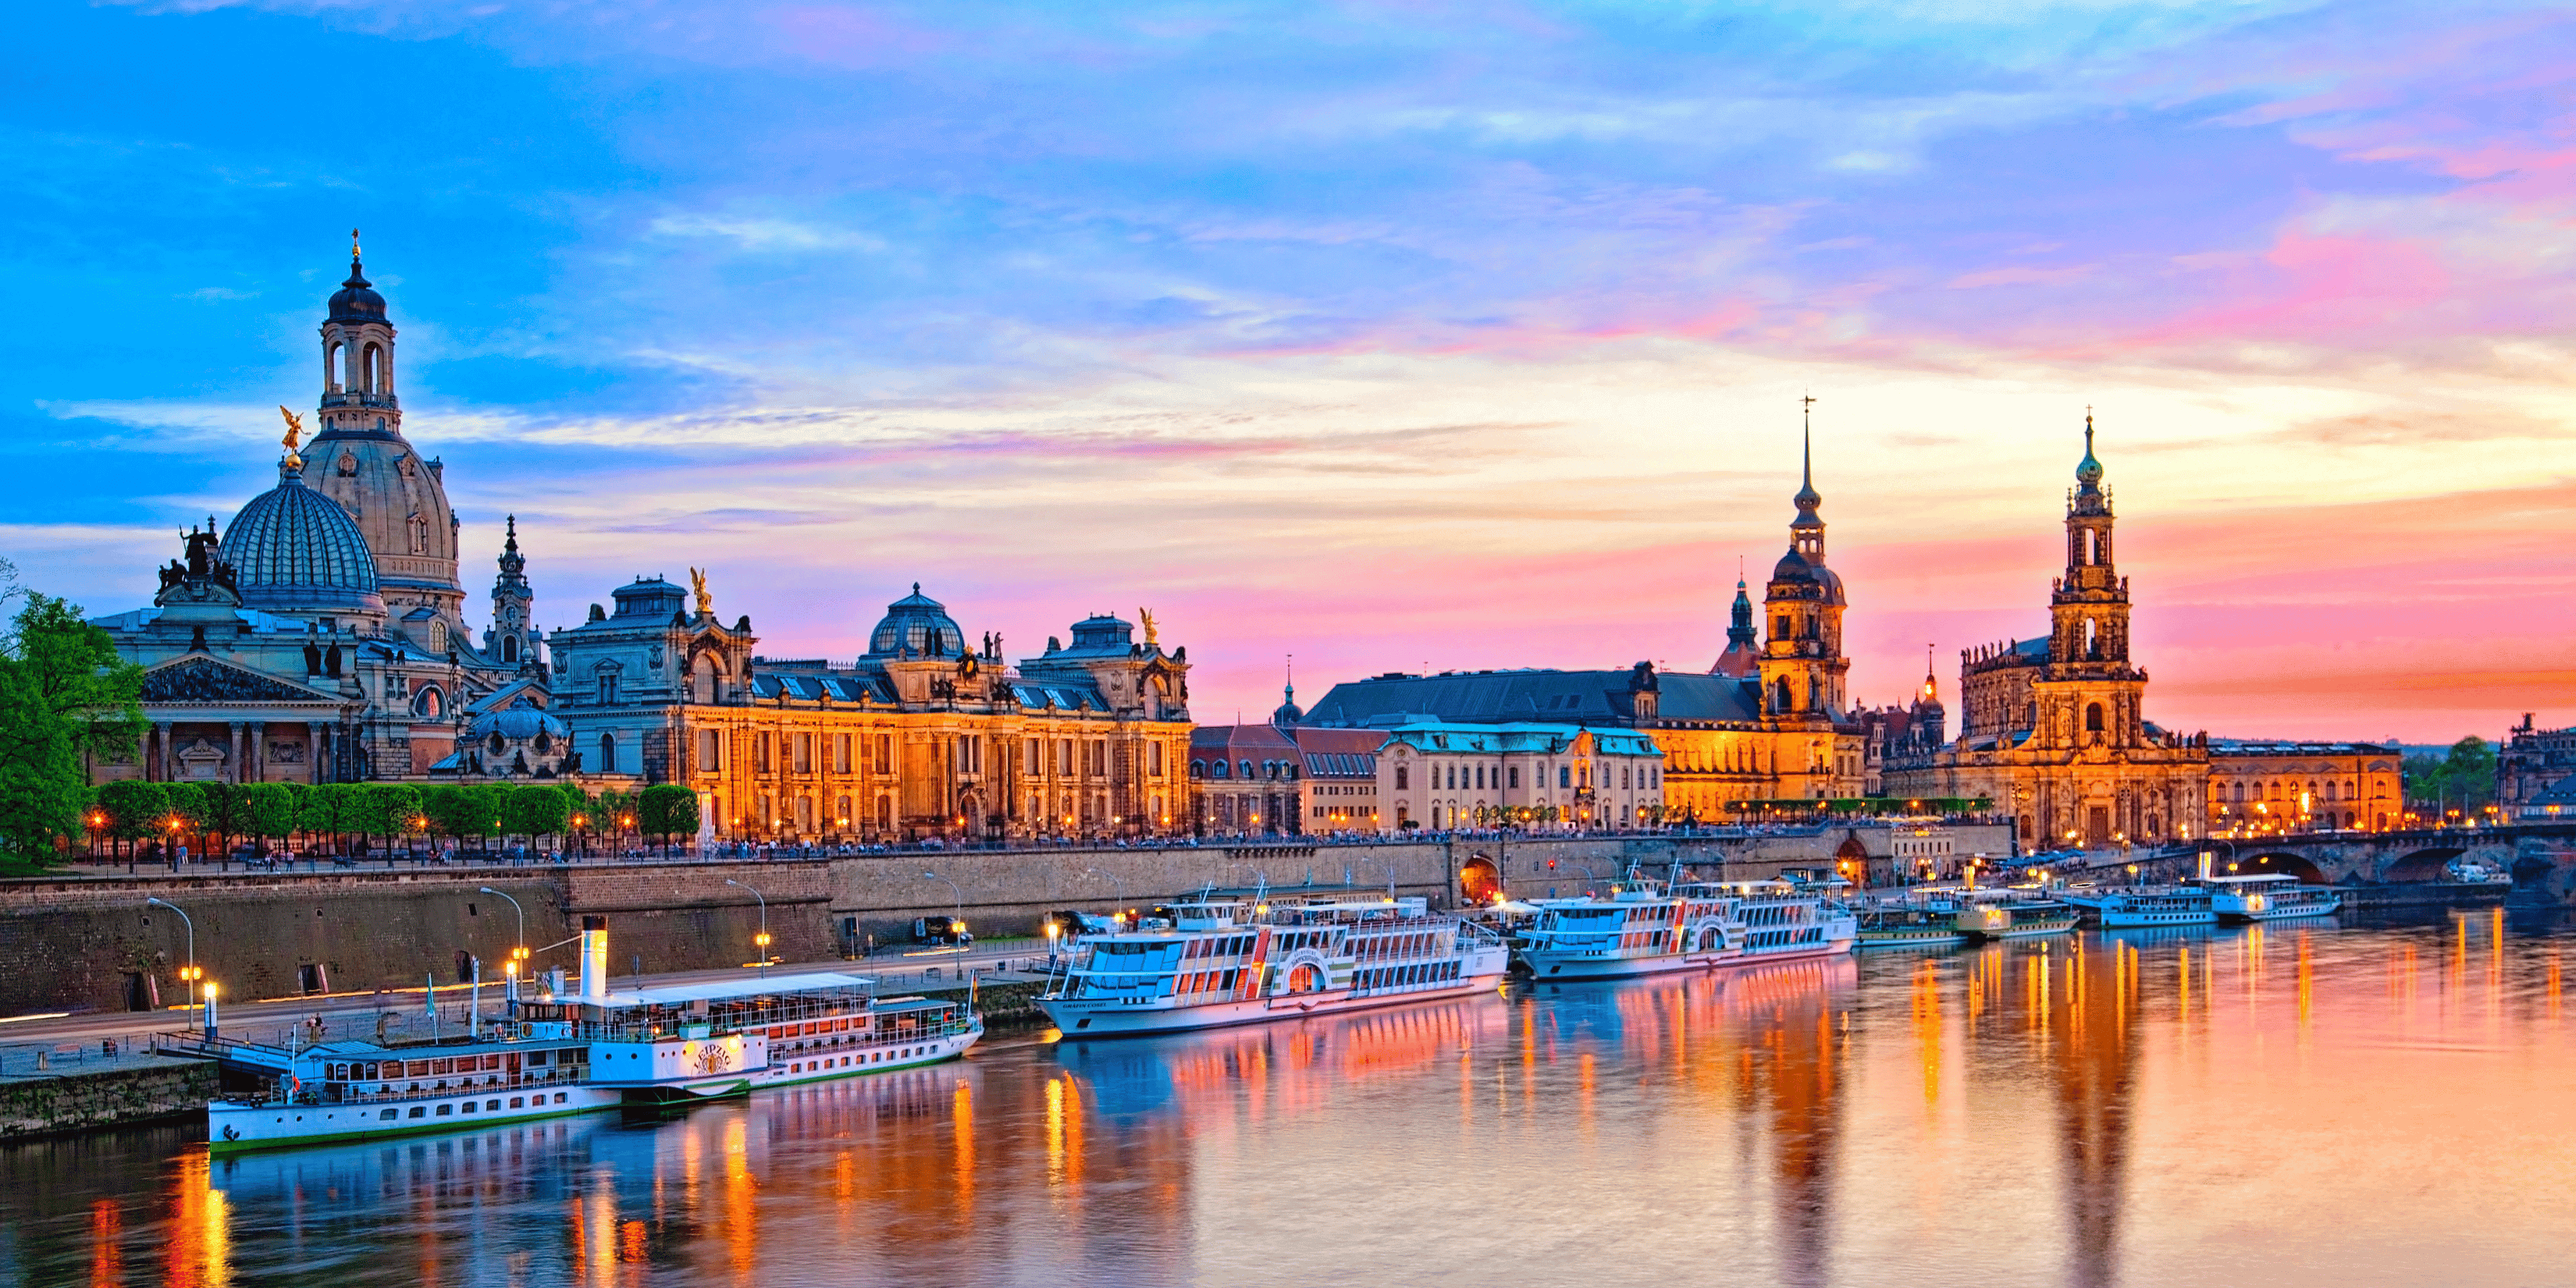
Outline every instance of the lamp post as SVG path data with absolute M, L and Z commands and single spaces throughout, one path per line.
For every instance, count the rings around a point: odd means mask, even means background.
M 951 935 L 962 935 L 966 933 L 962 915 L 962 891 L 953 880 L 944 877 L 932 871 L 925 871 L 922 875 L 924 879 L 936 880 L 950 885 L 956 901 L 951 926 Z
M 772 938 L 766 928 L 765 896 L 758 889 L 740 881 L 728 878 L 725 884 L 742 888 L 754 894 L 759 906 L 759 929 L 755 937 L 755 944 L 759 951 L 759 969 L 761 979 L 766 977 L 766 967 L 769 963 L 769 946 Z
M 214 1041 L 218 1034 L 218 985 L 213 981 L 206 981 L 203 985 L 202 995 L 204 1000 L 203 1015 L 203 1035 L 210 1042 Z
M 186 930 L 186 949 L 187 963 L 181 973 L 189 986 L 189 1003 L 194 1006 L 197 1001 L 196 981 L 200 977 L 193 954 L 193 921 L 184 910 L 156 896 L 147 898 L 147 906 L 159 906 L 167 908 L 181 916 Z
M 517 916 L 518 933 L 505 970 L 505 998 L 510 1001 L 517 1001 L 517 981 L 518 963 L 526 957 L 528 951 L 525 945 L 524 912 L 519 903 L 513 896 L 489 886 L 481 886 L 478 892 L 503 898 L 511 903 Z
M 1126 898 L 1123 881 L 1114 875 L 1102 872 L 1096 869 L 1085 869 L 1085 874 L 1110 881 L 1117 890 L 1119 906 L 1113 917 L 1113 922 L 1123 920 Z

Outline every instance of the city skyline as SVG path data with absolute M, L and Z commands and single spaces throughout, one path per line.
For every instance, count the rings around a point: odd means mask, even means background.
M 137 64 L 111 86 L 34 76 L 0 108 L 4 152 L 33 198 L 15 211 L 7 450 L 42 488 L 0 532 L 27 583 L 106 614 L 146 603 L 172 527 L 233 509 L 273 481 L 275 404 L 312 405 L 311 327 L 353 222 L 403 335 L 410 436 L 452 466 L 470 586 L 517 514 L 542 626 L 568 626 L 630 576 L 708 566 L 722 612 L 751 615 L 769 655 L 857 654 L 869 625 L 913 581 L 1022 657 L 1077 615 L 1150 606 L 1194 653 L 1193 710 L 1206 723 L 1269 710 L 1287 653 L 1315 686 L 1390 670 L 1713 662 L 1740 558 L 1758 587 L 1797 486 L 1796 398 L 1817 394 L 1817 484 L 1850 597 L 1854 703 L 1903 700 L 1931 643 L 1946 697 L 1963 648 L 2039 633 L 2086 404 L 2097 406 L 2157 724 L 2233 736 L 2495 738 L 2526 709 L 2566 722 L 2576 558 L 2564 550 L 2563 263 L 2539 217 L 2567 193 L 2540 77 L 2571 34 L 2564 18 L 2500 8 L 2442 22 L 2441 58 L 2415 51 L 2405 9 L 2175 11 L 2150 19 L 2052 7 L 1972 54 L 1978 27 L 1899 8 L 1847 26 L 1773 14 L 1729 28 L 1530 8 L 1519 26 L 1427 11 L 1374 15 L 1398 47 L 1279 75 L 1356 14 L 1198 22 L 819 8 L 767 11 L 733 31 L 675 5 L 660 28 L 428 7 L 47 11 L 30 26 L 31 51 L 114 44 Z M 349 134 L 316 128 L 293 95 L 230 95 L 193 118 L 176 104 L 241 78 L 291 86 L 329 61 L 379 89 Z M 1741 138 L 1706 133 L 1757 102 L 1781 110 Z

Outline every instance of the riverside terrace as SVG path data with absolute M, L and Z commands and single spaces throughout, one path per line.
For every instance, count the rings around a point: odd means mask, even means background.
M 432 861 L 242 871 L 238 864 L 191 864 L 188 870 L 79 864 L 66 873 L 0 881 L 0 1015 L 81 1008 L 109 1012 L 186 1001 L 188 965 L 242 1000 L 465 982 L 476 970 L 491 984 L 522 947 L 528 973 L 572 964 L 563 941 L 586 913 L 610 916 L 618 927 L 619 973 L 731 968 L 753 961 L 766 932 L 770 957 L 801 961 L 836 960 L 907 940 L 915 917 L 956 916 L 983 938 L 1032 933 L 1051 910 L 1132 907 L 1211 886 L 1355 885 L 1426 897 L 1434 906 L 1611 881 L 1632 863 L 1726 878 L 1771 876 L 1786 868 L 1851 863 L 1876 880 L 1927 855 L 2008 854 L 2008 829 L 1994 824 L 1906 827 L 1858 821 L 1821 827 L 1569 837 L 1455 834 L 1328 846 L 1291 837 L 1263 843 L 742 855 L 443 865 Z

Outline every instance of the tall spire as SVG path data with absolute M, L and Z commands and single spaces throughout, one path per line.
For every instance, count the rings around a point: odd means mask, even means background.
M 1812 406 L 1817 400 L 1810 395 L 1802 396 L 1802 487 L 1793 499 L 1803 518 L 1811 517 L 1821 502 L 1821 497 L 1814 488 L 1812 478 Z
M 2076 470 L 2076 477 L 2082 492 L 2090 493 L 2097 491 L 2105 472 L 2103 466 L 2096 457 L 2094 447 L 2095 423 L 2092 409 L 2088 404 L 2085 426 L 2085 453 Z

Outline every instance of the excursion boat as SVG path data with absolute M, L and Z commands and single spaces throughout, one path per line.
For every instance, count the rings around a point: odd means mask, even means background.
M 506 1004 L 510 1018 L 467 1040 L 392 1046 L 344 1040 L 291 1049 L 173 1035 L 158 1048 L 213 1056 L 267 1074 L 262 1092 L 215 1100 L 208 1109 L 210 1147 L 219 1152 L 454 1129 L 621 1107 L 666 1105 L 742 1095 L 756 1089 L 862 1075 L 955 1059 L 979 1039 L 984 1027 L 969 1004 L 915 997 L 877 999 L 868 977 L 824 972 L 611 992 L 607 985 L 604 918 L 585 918 L 581 993 Z
M 1746 926 L 1729 914 L 1727 894 L 1695 883 L 1662 890 L 1632 874 L 1630 881 L 1617 885 L 1607 899 L 1584 896 L 1528 901 L 1536 911 L 1533 922 L 1516 933 L 1516 956 L 1535 979 L 1554 981 L 1613 979 L 1716 967 L 1741 958 L 1746 950 Z
M 1257 894 L 1248 899 L 1210 897 L 1161 908 L 1136 931 L 1084 935 L 1055 969 L 1038 1003 L 1065 1037 L 1078 1039 L 1175 1032 L 1342 1012 L 1472 994 L 1493 987 L 1506 972 L 1510 953 L 1499 937 L 1479 923 L 1429 912 L 1422 897 L 1266 901 Z
M 2060 899 L 2076 908 L 2079 914 L 2107 929 L 2213 924 L 2217 918 L 2210 889 L 2192 884 L 2127 888 L 2061 892 Z
M 1865 906 L 1856 911 L 1858 949 L 1917 947 L 1948 947 L 1968 943 L 1969 935 L 1958 926 L 1956 904 L 1951 898 L 1914 898 Z
M 1786 881 L 1684 882 L 1662 889 L 1633 875 L 1606 899 L 1589 896 L 1530 901 L 1538 916 L 1518 934 L 1517 956 L 1535 980 L 1560 981 L 1610 979 L 1710 968 L 1742 962 L 1850 952 L 1857 940 L 1857 920 L 1823 891 Z
M 2078 924 L 2078 912 L 2071 904 L 2052 898 L 2034 896 L 2028 892 L 2008 890 L 1970 891 L 1964 894 L 1953 920 L 1957 929 L 1975 941 L 1990 942 L 2050 936 L 2070 932 Z
M 2291 875 L 2248 875 L 2204 878 L 2217 919 L 2226 922 L 2254 922 L 2333 914 L 2341 908 L 2341 894 L 2328 887 L 2310 885 Z

